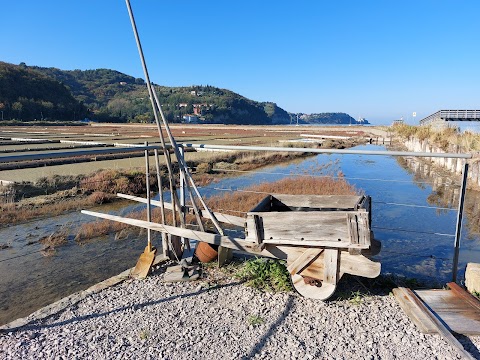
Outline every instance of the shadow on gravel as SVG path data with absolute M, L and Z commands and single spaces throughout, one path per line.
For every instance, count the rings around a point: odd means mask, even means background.
M 290 312 L 292 307 L 294 297 L 290 296 L 281 315 L 279 317 L 270 327 L 266 333 L 260 338 L 255 346 L 253 346 L 249 353 L 241 357 L 242 360 L 250 359 L 260 352 L 265 345 L 267 341 L 275 332 L 277 327 L 283 322 Z
M 480 353 L 479 349 L 477 349 L 476 345 L 466 336 L 464 335 L 453 333 L 455 336 L 463 346 L 465 350 L 469 352 L 475 359 L 480 359 Z
M 178 299 L 183 299 L 187 298 L 201 294 L 210 292 L 218 289 L 225 288 L 238 285 L 244 282 L 242 280 L 237 282 L 231 283 L 223 285 L 219 285 L 197 291 L 191 293 L 172 296 L 170 297 L 133 305 L 121 307 L 110 311 L 82 316 L 59 322 L 50 324 L 28 325 L 15 329 L 8 329 L 8 332 L 16 332 L 28 330 L 39 330 L 49 328 L 59 327 L 67 324 L 80 322 L 86 320 L 98 318 L 121 312 L 130 309 L 138 310 L 146 307 L 163 303 L 171 301 Z

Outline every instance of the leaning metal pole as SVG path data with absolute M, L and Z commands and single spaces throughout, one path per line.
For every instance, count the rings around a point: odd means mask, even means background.
M 130 1 L 126 0 L 127 9 L 129 14 L 140 57 L 146 80 L 150 98 L 155 117 L 156 123 L 160 134 L 160 138 L 163 139 L 163 135 L 161 133 L 160 121 L 157 113 L 160 112 L 167 134 L 171 143 L 180 166 L 180 170 L 184 173 L 185 177 L 189 180 L 192 187 L 216 228 L 219 233 L 223 236 L 223 230 L 213 214 L 204 202 L 196 186 L 195 185 L 186 165 L 182 160 L 176 143 L 172 135 L 162 111 L 161 107 L 151 84 L 144 56 L 132 10 L 130 5 Z M 204 227 L 200 219 L 199 226 Z M 199 216 L 199 211 L 196 211 L 196 216 Z M 162 142 L 162 146 L 164 146 L 163 141 Z M 186 189 L 189 189 L 188 185 Z M 193 198 L 191 202 L 194 202 Z
M 454 251 L 452 275 L 452 281 L 456 283 L 457 277 L 458 266 L 459 258 L 459 253 L 461 233 L 463 213 L 465 196 L 466 190 L 468 170 L 468 163 L 465 161 L 463 169 L 463 175 L 460 194 L 457 217 L 456 229 L 454 247 Z

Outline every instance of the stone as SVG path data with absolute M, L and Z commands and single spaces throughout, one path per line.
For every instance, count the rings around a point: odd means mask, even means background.
M 466 268 L 465 279 L 465 284 L 467 288 L 467 290 L 471 293 L 475 292 L 480 293 L 480 263 L 468 263 Z

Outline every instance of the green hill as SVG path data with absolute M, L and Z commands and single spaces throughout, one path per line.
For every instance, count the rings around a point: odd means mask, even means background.
M 132 77 L 113 70 L 103 69 L 81 71 L 81 70 L 66 71 L 53 68 L 32 67 L 32 69 L 63 83 L 72 93 L 77 100 L 85 104 L 90 111 L 93 119 L 98 121 L 149 122 L 153 119 L 148 93 L 143 79 Z M 170 122 L 181 122 L 185 115 L 196 115 L 201 122 L 212 123 L 239 124 L 266 124 L 289 123 L 290 119 L 288 113 L 273 103 L 260 103 L 246 98 L 229 90 L 217 88 L 212 86 L 166 87 L 157 85 L 156 90 L 165 115 Z
M 84 105 L 73 97 L 71 92 L 63 85 L 59 82 L 40 73 L 22 64 L 18 66 L 2 62 L 0 62 L 0 108 L 4 120 L 16 119 L 25 121 L 49 119 L 77 120 L 82 119 L 87 115 L 87 110 Z

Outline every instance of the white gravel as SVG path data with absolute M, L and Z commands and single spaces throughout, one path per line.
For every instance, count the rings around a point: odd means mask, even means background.
M 130 280 L 88 296 L 76 304 L 47 319 L 34 322 L 22 328 L 0 334 L 0 359 L 250 359 L 445 359 L 461 359 L 456 350 L 439 336 L 421 334 L 397 304 L 393 295 L 363 297 L 360 305 L 346 300 L 323 302 L 302 298 L 293 294 L 269 294 L 246 286 L 231 278 L 212 277 L 198 281 L 183 283 L 164 283 L 162 268 L 145 280 Z M 480 360 L 480 337 L 459 337 L 460 341 L 473 356 Z

